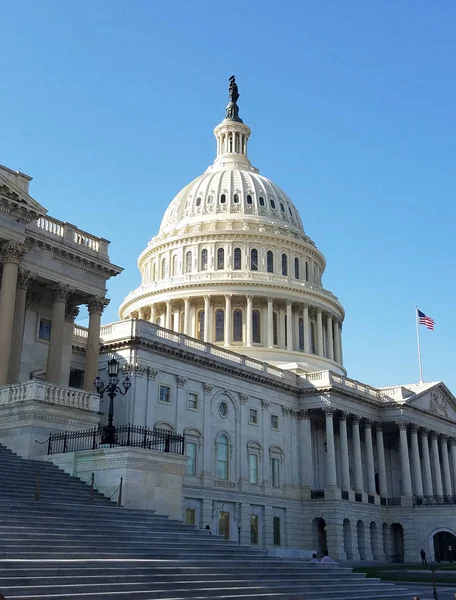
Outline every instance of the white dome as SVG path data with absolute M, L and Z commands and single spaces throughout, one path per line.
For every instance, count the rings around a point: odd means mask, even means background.
M 240 218 L 244 221 L 250 217 L 256 222 L 264 221 L 270 224 L 280 225 L 304 234 L 303 226 L 298 212 L 289 197 L 276 185 L 268 179 L 251 170 L 243 170 L 232 168 L 218 170 L 212 169 L 198 177 L 178 193 L 166 211 L 160 227 L 160 233 L 166 233 L 174 229 L 197 222 L 212 220 L 222 220 Z

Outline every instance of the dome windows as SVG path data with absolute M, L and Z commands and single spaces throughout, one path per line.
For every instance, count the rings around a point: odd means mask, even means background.
M 265 205 L 265 201 L 263 197 L 261 195 L 258 200 L 259 200 L 259 203 L 261 207 L 264 207 Z
M 196 205 L 198 208 L 201 204 L 201 197 L 198 197 L 196 200 L 195 206 Z
M 220 308 L 216 310 L 215 315 L 215 342 L 224 342 L 224 310 Z
M 272 199 L 270 199 L 270 205 L 273 210 L 275 210 L 276 206 L 275 201 Z
M 252 195 L 248 194 L 246 198 L 246 200 L 247 204 L 251 205 L 253 201 Z
M 223 248 L 219 248 L 217 251 L 217 270 L 223 270 L 224 268 L 224 263 L 225 253 Z
M 187 251 L 186 256 L 186 273 L 191 273 L 192 269 L 192 253 L 191 251 Z
M 269 250 L 267 253 L 267 272 L 269 273 L 273 273 L 274 271 L 274 259 L 273 252 Z
M 294 263 L 294 275 L 296 279 L 299 279 L 300 272 L 299 265 L 299 259 L 296 257 L 295 256 Z
M 212 194 L 210 195 L 209 195 L 207 199 L 207 203 L 208 205 L 212 205 L 213 204 L 213 200 L 214 198 Z
M 243 314 L 241 309 L 235 309 L 233 313 L 233 342 L 243 342 Z
M 281 211 L 284 212 L 285 212 L 285 208 L 283 203 L 281 201 L 280 205 Z
M 255 344 L 261 344 L 261 314 L 259 310 L 253 310 L 252 315 L 252 342 Z
M 235 248 L 234 253 L 234 259 L 233 266 L 234 270 L 241 270 L 242 266 L 242 253 L 240 248 Z
M 220 198 L 220 202 L 221 204 L 225 204 L 226 202 L 226 194 L 221 194 Z
M 208 253 L 207 249 L 203 249 L 201 253 L 201 270 L 207 270 L 208 266 Z
M 251 252 L 251 254 L 250 267 L 252 271 L 258 271 L 258 252 L 256 249 L 252 249 Z
M 233 202 L 236 204 L 240 203 L 239 202 L 239 194 L 237 193 L 235 193 L 233 197 Z
M 282 254 L 282 275 L 287 276 L 288 274 L 288 261 L 287 256 L 286 254 Z

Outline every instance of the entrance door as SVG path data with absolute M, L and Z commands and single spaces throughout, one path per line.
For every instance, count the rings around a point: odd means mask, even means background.
M 454 562 L 456 559 L 456 537 L 450 532 L 443 531 L 434 535 L 434 550 L 435 560 L 438 562 L 445 561 Z
M 221 535 L 225 537 L 225 539 L 230 539 L 230 513 L 225 511 L 220 511 L 219 514 L 219 535 Z

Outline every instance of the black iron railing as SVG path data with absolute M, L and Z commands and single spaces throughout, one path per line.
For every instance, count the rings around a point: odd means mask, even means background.
M 390 506 L 401 506 L 401 497 L 390 497 L 392 498 L 387 498 L 387 505 Z
M 413 496 L 413 506 L 419 506 L 440 505 L 456 505 L 456 496 L 452 495 L 430 495 L 426 496 Z
M 101 447 L 133 447 L 175 454 L 184 454 L 184 436 L 170 431 L 159 429 L 151 429 L 143 427 L 130 425 L 122 425 L 115 428 L 116 444 L 102 444 L 103 427 L 99 426 L 94 429 L 54 433 L 48 438 L 48 455 L 88 450 L 95 450 Z

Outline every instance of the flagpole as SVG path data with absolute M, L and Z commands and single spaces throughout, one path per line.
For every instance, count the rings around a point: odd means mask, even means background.
M 418 311 L 417 306 L 415 306 L 416 324 L 417 345 L 418 355 L 418 360 L 420 376 L 420 383 L 423 383 L 423 373 L 422 369 L 421 350 L 420 341 L 419 328 Z

